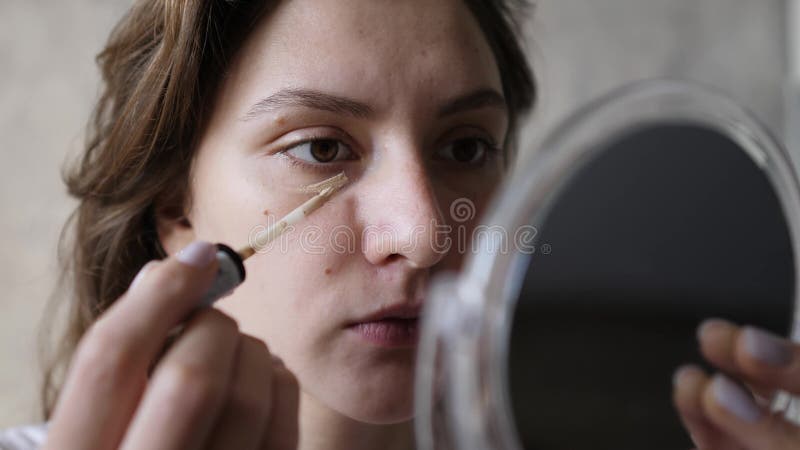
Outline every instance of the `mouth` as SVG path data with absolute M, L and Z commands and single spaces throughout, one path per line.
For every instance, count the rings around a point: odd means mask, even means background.
M 347 329 L 354 333 L 365 342 L 381 347 L 390 348 L 401 348 L 416 347 L 419 336 L 419 320 L 421 308 L 421 301 L 413 304 L 405 303 L 382 309 L 348 326 Z

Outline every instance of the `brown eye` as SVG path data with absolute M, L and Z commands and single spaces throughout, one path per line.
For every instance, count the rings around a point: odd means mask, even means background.
M 319 162 L 329 162 L 335 159 L 339 151 L 338 142 L 333 140 L 318 140 L 309 143 L 311 155 Z
M 484 162 L 489 151 L 491 151 L 491 146 L 483 140 L 471 138 L 469 139 L 460 139 L 452 142 L 440 149 L 437 153 L 437 157 L 441 159 L 454 161 L 461 164 L 480 165 Z
M 348 146 L 340 141 L 333 139 L 315 139 L 298 144 L 286 150 L 285 152 L 295 158 L 310 163 L 327 163 L 340 160 L 353 159 L 353 153 Z
M 479 147 L 479 143 L 474 140 L 460 140 L 452 144 L 452 149 L 453 159 L 459 162 L 471 162 L 476 159 L 476 157 L 480 156 L 482 148 Z

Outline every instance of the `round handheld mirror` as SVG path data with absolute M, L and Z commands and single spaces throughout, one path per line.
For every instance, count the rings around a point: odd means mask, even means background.
M 424 449 L 534 449 L 538 450 L 661 449 L 689 448 L 691 444 L 671 403 L 672 373 L 686 362 L 702 364 L 694 332 L 703 318 L 714 317 L 759 326 L 785 336 L 793 334 L 798 266 L 794 263 L 800 242 L 800 189 L 785 152 L 756 120 L 729 99 L 694 85 L 668 81 L 651 81 L 623 88 L 587 106 L 556 129 L 536 156 L 510 178 L 472 238 L 473 251 L 462 273 L 435 278 L 428 299 L 418 357 L 416 396 L 418 444 Z M 786 410 L 793 404 L 787 395 L 775 398 L 773 409 Z

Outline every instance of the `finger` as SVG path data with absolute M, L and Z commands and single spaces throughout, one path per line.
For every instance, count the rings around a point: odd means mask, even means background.
M 774 394 L 775 389 L 767 384 L 763 384 L 756 379 L 751 379 L 738 364 L 735 357 L 736 345 L 739 335 L 739 327 L 732 323 L 721 319 L 710 319 L 703 322 L 698 329 L 698 336 L 702 353 L 710 362 L 727 374 L 746 381 L 749 389 L 754 393 L 761 406 L 766 406 L 770 404 Z
M 709 419 L 716 427 L 739 443 L 742 447 L 748 450 L 783 450 L 796 449 L 800 447 L 800 435 L 797 428 L 791 425 L 778 415 L 770 414 L 768 410 L 758 406 L 750 394 L 740 386 L 724 375 L 718 374 L 706 385 L 703 395 L 703 409 Z
M 233 377 L 226 404 L 210 438 L 210 444 L 206 447 L 211 450 L 219 450 L 238 449 L 245 450 L 258 448 L 266 428 L 272 401 L 272 358 L 264 342 L 251 336 L 241 335 Z
M 155 370 L 139 407 L 129 427 L 121 448 L 126 449 L 149 449 L 158 450 L 197 449 L 203 446 L 225 402 L 232 377 L 239 338 L 238 328 L 234 320 L 215 309 L 206 309 L 197 313 L 188 323 L 183 333 L 168 351 Z
M 266 432 L 261 448 L 272 450 L 288 450 L 297 448 L 299 439 L 299 426 L 298 419 L 300 395 L 298 380 L 279 359 L 275 358 L 275 364 L 273 368 L 273 377 L 272 390 L 274 399 Z
M 702 399 L 704 391 L 709 379 L 701 369 L 695 366 L 684 366 L 677 370 L 674 377 L 673 401 L 682 423 L 689 433 L 694 444 L 701 450 L 738 450 L 742 448 L 722 432 L 707 418 L 703 409 Z
M 178 257 L 159 262 L 150 263 L 136 282 L 84 335 L 73 359 L 67 379 L 50 421 L 49 440 L 60 443 L 61 447 L 104 449 L 116 448 L 135 409 L 146 384 L 149 361 L 157 354 L 170 327 L 184 317 L 213 280 L 216 269 L 213 246 L 207 243 L 192 243 Z
M 763 330 L 751 327 L 739 327 L 729 322 L 712 319 L 701 326 L 700 336 L 702 352 L 711 362 L 730 374 L 741 378 L 751 385 L 760 397 L 771 399 L 775 390 L 783 390 L 800 395 L 800 347 L 784 339 Z
M 733 355 L 734 343 L 736 339 L 737 327 L 733 323 L 720 319 L 708 319 L 701 323 L 697 331 L 700 350 L 704 357 L 712 364 L 722 371 L 732 375 L 739 375 L 738 370 Z
M 800 347 L 785 339 L 760 329 L 752 327 L 742 327 L 739 332 L 734 347 L 734 359 L 741 372 L 745 374 L 746 378 L 761 386 L 769 386 L 775 389 L 785 390 L 794 394 L 800 394 Z
M 215 245 L 199 241 L 191 244 L 179 252 L 176 256 L 147 267 L 140 279 L 135 279 L 133 285 L 95 324 L 92 328 L 99 333 L 106 333 L 108 338 L 119 338 L 122 345 L 134 342 L 139 353 L 144 352 L 143 359 L 151 359 L 157 354 L 170 331 L 196 309 L 202 296 L 210 287 L 214 279 L 217 267 Z

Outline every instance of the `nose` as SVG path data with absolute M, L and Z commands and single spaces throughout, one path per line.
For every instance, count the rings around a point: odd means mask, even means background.
M 376 265 L 383 265 L 399 261 L 413 268 L 426 268 L 434 265 L 442 259 L 449 248 L 449 236 L 433 183 L 424 162 L 418 153 L 396 156 L 382 158 L 380 165 L 372 170 L 358 209 L 363 228 L 362 237 L 362 249 L 368 261 Z

